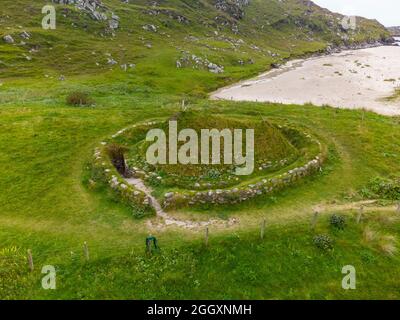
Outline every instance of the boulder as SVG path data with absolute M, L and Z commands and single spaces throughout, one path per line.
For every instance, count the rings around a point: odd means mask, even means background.
M 27 33 L 29 32 L 23 31 L 20 35 L 23 39 L 28 40 L 31 38 L 31 34 Z
M 116 61 L 112 58 L 108 58 L 107 60 L 107 64 L 111 65 L 115 65 L 119 62 Z
M 169 192 L 165 194 L 165 198 L 168 199 L 172 198 L 174 195 L 174 193 L 173 192 Z
M 144 25 L 142 28 L 147 31 L 156 32 L 158 31 L 156 30 L 158 30 L 156 26 L 152 24 L 146 24 L 148 25 Z
M 110 20 L 109 21 L 109 25 L 110 29 L 113 29 L 114 30 L 119 28 L 119 23 L 120 19 L 119 16 L 118 16 L 113 13 Z
M 3 37 L 3 39 L 6 43 L 11 44 L 13 44 L 15 42 L 12 36 L 11 35 L 7 35 Z
M 217 65 L 213 63 L 209 63 L 208 66 L 209 71 L 216 74 L 223 73 L 224 71 L 223 67 Z

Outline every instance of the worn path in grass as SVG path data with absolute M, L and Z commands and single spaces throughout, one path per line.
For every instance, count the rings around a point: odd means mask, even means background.
M 188 220 L 180 220 L 173 217 L 163 210 L 162 206 L 156 198 L 152 195 L 152 191 L 150 187 L 146 186 L 141 179 L 135 178 L 126 178 L 127 183 L 133 186 L 139 190 L 145 193 L 150 200 L 151 204 L 155 210 L 157 216 L 163 220 L 164 225 L 159 223 L 155 225 L 152 221 L 148 221 L 148 227 L 152 229 L 160 229 L 164 226 L 176 226 L 188 229 L 194 229 L 203 228 L 212 225 L 225 224 L 231 225 L 236 223 L 237 219 L 231 219 L 227 222 L 217 219 L 212 219 L 205 221 L 199 222 Z

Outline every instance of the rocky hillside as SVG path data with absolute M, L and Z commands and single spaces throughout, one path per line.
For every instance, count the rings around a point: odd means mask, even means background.
M 348 46 L 390 41 L 390 33 L 376 21 L 358 18 L 355 30 L 343 27 L 342 16 L 321 8 L 311 1 L 303 0 L 93 0 L 52 0 L 57 12 L 57 30 L 42 30 L 41 23 L 43 16 L 40 9 L 50 1 L 40 0 L 2 0 L 0 19 L 0 77 L 4 78 L 25 76 L 34 77 L 54 77 L 61 80 L 70 75 L 104 72 L 110 69 L 133 73 L 142 68 L 148 70 L 157 60 L 158 73 L 162 76 L 168 70 L 189 68 L 216 74 L 230 74 L 245 70 L 250 73 L 288 58 L 341 46 Z
M 393 27 L 389 27 L 388 29 L 393 37 L 394 36 L 400 37 L 400 26 L 397 26 Z

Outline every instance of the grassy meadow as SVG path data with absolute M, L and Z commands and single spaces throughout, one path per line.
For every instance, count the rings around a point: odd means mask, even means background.
M 283 60 L 321 51 L 332 41 L 332 34 L 324 23 L 310 42 L 309 27 L 298 29 L 294 23 L 283 19 L 278 1 L 254 1 L 241 24 L 243 34 L 235 35 L 228 29 L 219 29 L 219 37 L 213 34 L 214 27 L 202 28 L 197 10 L 204 12 L 204 19 L 212 21 L 215 13 L 208 1 L 199 1 L 199 8 L 187 6 L 183 1 L 169 1 L 169 6 L 188 16 L 192 22 L 188 27 L 173 21 L 164 25 L 165 16 L 154 17 L 137 14 L 149 5 L 143 0 L 127 6 L 116 0 L 105 1 L 121 18 L 121 29 L 114 37 L 97 35 L 105 27 L 70 7 L 71 12 L 59 18 L 57 31 L 46 31 L 39 28 L 41 2 L 3 0 L 0 23 L 1 35 L 12 33 L 17 37 L 21 26 L 33 34 L 29 45 L 39 45 L 39 50 L 28 62 L 21 54 L 29 54 L 25 46 L 0 43 L 0 299 L 381 299 L 399 299 L 400 260 L 397 250 L 397 240 L 400 236 L 400 213 L 396 212 L 396 201 L 400 200 L 398 181 L 400 173 L 400 120 L 362 111 L 339 110 L 328 106 L 322 107 L 208 100 L 207 94 L 219 87 L 256 74 Z M 161 248 L 149 256 L 145 251 L 145 239 L 148 234 L 147 221 L 133 218 L 131 209 L 123 205 L 105 188 L 93 190 L 89 183 L 89 163 L 96 145 L 122 128 L 154 117 L 167 118 L 181 110 L 182 99 L 191 111 L 204 115 L 213 113 L 228 117 L 260 116 L 272 121 L 287 122 L 315 133 L 330 152 L 321 172 L 281 192 L 238 205 L 171 211 L 173 217 L 189 219 L 237 218 L 240 223 L 231 227 L 210 227 L 209 246 L 204 245 L 204 231 L 167 227 L 156 233 Z M 175 67 L 183 49 L 225 65 L 225 73 L 215 75 L 206 70 Z M 55 265 L 57 272 L 57 290 L 43 290 L 41 284 L 43 265 Z M 357 268 L 357 290 L 342 290 L 342 268 L 347 264 Z M 66 96 L 75 91 L 86 91 L 95 104 L 80 108 L 66 104 Z M 378 177 L 392 180 L 391 194 L 370 191 L 372 181 Z M 136 63 L 136 68 L 124 72 L 118 65 L 111 67 L 106 62 L 106 52 L 122 63 Z M 314 236 L 328 234 L 333 241 L 332 249 L 324 250 L 315 245 Z M 347 223 L 343 229 L 333 228 L 329 220 L 332 214 L 344 215 Z M 366 21 L 367 37 L 380 38 L 383 31 Z M 292 18 L 301 17 L 305 9 L 295 1 L 290 1 Z M 243 49 L 235 50 L 223 38 L 244 39 Z M 160 26 L 160 32 L 153 34 L 143 30 L 142 25 L 155 22 Z M 261 18 L 268 13 L 271 25 L 258 32 L 252 26 L 261 27 Z M 29 271 L 26 255 L 28 248 L 33 252 L 34 272 Z M 321 213 L 314 231 L 310 225 L 316 206 Z M 86 260 L 82 250 L 84 241 L 89 245 L 90 259 Z M 264 239 L 260 239 L 260 227 L 264 218 L 267 224 Z M 362 203 L 366 206 L 360 224 L 356 221 Z M 254 63 L 242 66 L 236 62 L 254 58 Z M 268 49 L 281 54 L 276 58 L 264 53 Z M 317 23 L 322 13 L 318 12 L 309 21 Z M 253 42 L 263 50 L 251 50 Z M 186 40 L 194 35 L 199 41 Z M 59 75 L 65 75 L 65 81 L 59 81 Z M 150 41 L 153 48 L 144 47 Z

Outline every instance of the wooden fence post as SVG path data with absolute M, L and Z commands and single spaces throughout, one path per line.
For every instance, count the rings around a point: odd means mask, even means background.
M 205 245 L 208 246 L 209 238 L 209 229 L 210 228 L 206 227 L 205 234 Z
M 152 253 L 151 242 L 152 241 L 146 241 L 146 251 L 149 255 L 150 254 Z
M 34 266 L 32 254 L 31 249 L 28 249 L 27 251 L 27 255 L 29 267 L 30 271 L 33 272 L 34 268 Z
M 265 233 L 266 223 L 266 219 L 263 219 L 263 221 L 261 227 L 261 233 L 260 235 L 262 240 L 264 239 Z
M 89 249 L 86 241 L 85 240 L 83 247 L 84 255 L 86 260 L 89 261 Z
M 313 231 L 315 230 L 317 223 L 319 212 L 316 210 L 314 213 L 311 226 Z
M 357 224 L 359 224 L 361 222 L 364 210 L 364 207 L 362 206 L 361 205 L 357 219 Z

